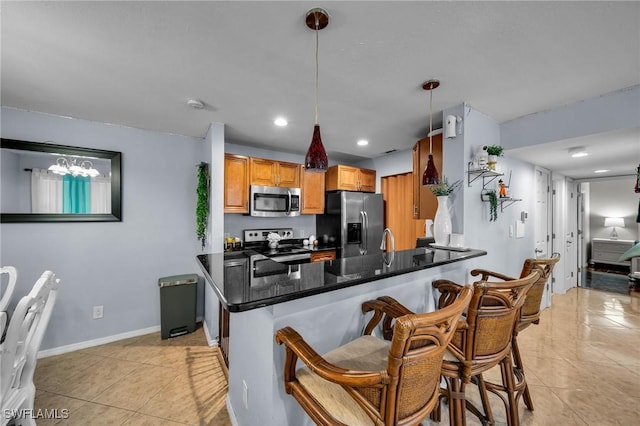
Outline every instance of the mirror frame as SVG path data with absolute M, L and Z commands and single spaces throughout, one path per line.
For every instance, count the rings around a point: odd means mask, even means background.
M 76 155 L 107 159 L 111 160 L 111 214 L 67 214 L 45 213 L 0 213 L 0 223 L 37 222 L 105 222 L 122 221 L 121 178 L 121 168 L 122 156 L 121 152 L 52 144 L 0 138 L 0 149 L 3 148 L 66 155 Z

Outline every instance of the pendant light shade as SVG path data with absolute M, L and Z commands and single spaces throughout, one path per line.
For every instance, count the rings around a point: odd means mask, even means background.
M 321 140 L 320 129 L 320 125 L 315 124 L 311 143 L 308 149 L 305 159 L 305 165 L 306 171 L 313 172 L 326 172 L 328 165 L 328 158 L 324 147 Z
M 309 172 L 326 172 L 328 167 L 328 158 L 324 147 L 322 143 L 320 132 L 320 127 L 318 123 L 318 32 L 327 26 L 329 21 L 329 16 L 326 10 L 319 8 L 313 8 L 307 12 L 305 22 L 307 26 L 315 31 L 316 38 L 315 55 L 315 124 L 312 139 L 305 158 L 305 169 Z
M 440 85 L 439 79 L 426 81 L 423 85 L 423 90 L 429 90 L 430 94 L 429 113 L 429 131 L 428 135 L 429 139 L 429 147 L 430 147 L 427 164 L 423 173 L 422 180 L 422 185 L 435 185 L 439 183 L 439 175 L 433 159 L 432 146 L 432 137 L 433 133 L 432 126 L 432 91 Z

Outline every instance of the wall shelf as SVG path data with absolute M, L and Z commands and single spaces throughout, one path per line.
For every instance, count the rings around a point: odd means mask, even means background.
M 506 208 L 519 201 L 522 201 L 522 199 L 515 198 L 509 197 L 498 197 L 498 204 L 499 202 L 501 212 L 503 212 L 505 208 Z M 487 194 L 488 194 L 489 190 L 484 189 L 481 193 L 481 200 L 484 202 L 489 202 L 489 198 Z
M 468 188 L 474 182 L 482 177 L 483 189 L 485 189 L 487 185 L 493 181 L 498 177 L 503 176 L 504 174 L 496 171 L 490 170 L 471 170 L 470 167 L 472 163 L 468 163 L 468 169 L 467 173 L 468 177 Z

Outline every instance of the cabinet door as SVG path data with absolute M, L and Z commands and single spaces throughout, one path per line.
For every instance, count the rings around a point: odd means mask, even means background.
M 374 193 L 376 188 L 376 170 L 360 169 L 359 172 L 359 190 L 365 192 L 370 192 Z
M 358 191 L 358 168 L 341 165 L 337 165 L 329 168 L 325 176 L 325 187 L 326 191 L 343 190 L 354 191 Z
M 276 186 L 277 166 L 277 162 L 270 160 L 251 157 L 250 162 L 250 180 L 252 185 L 272 186 Z
M 417 187 L 416 190 L 417 198 L 415 202 L 418 210 L 416 219 L 434 219 L 437 208 L 437 198 L 432 194 L 428 185 L 422 185 L 422 175 L 426 167 L 430 150 L 430 146 L 429 138 L 425 138 L 418 141 L 418 169 L 414 168 L 413 172 L 417 175 L 416 183 Z M 443 176 L 442 161 L 442 135 L 437 135 L 432 137 L 433 145 L 433 152 L 434 163 L 439 174 L 441 180 Z
M 310 262 L 322 262 L 336 259 L 336 251 L 334 250 L 329 250 L 327 251 L 315 252 L 311 254 L 311 258 Z
M 302 214 L 324 214 L 325 189 L 325 178 L 324 173 L 307 172 L 303 169 L 302 176 L 303 180 L 302 189 Z
M 248 205 L 249 197 L 249 158 L 244 156 L 225 154 L 224 171 L 224 213 L 249 213 Z
M 301 165 L 293 163 L 279 162 L 278 167 L 276 182 L 276 186 L 286 187 L 293 188 L 300 188 L 300 171 Z

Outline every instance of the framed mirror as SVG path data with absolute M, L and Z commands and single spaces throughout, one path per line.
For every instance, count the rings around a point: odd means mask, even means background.
M 1 138 L 0 146 L 0 222 L 6 223 L 17 222 L 60 222 L 121 221 L 121 156 L 120 152 Z

